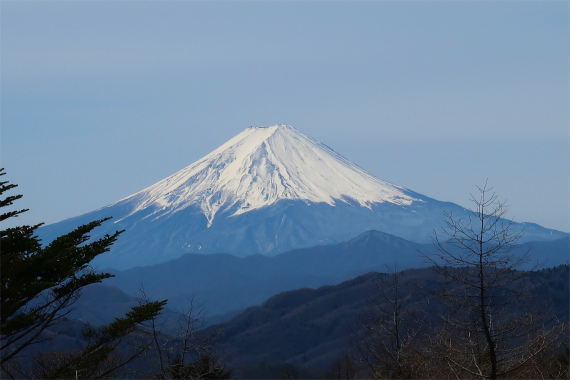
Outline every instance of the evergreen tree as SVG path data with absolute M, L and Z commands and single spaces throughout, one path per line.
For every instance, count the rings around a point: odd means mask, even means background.
M 0 230 L 1 299 L 0 308 L 0 365 L 4 377 L 20 377 L 25 375 L 19 359 L 31 346 L 49 339 L 43 333 L 49 328 L 62 321 L 72 310 L 84 287 L 110 277 L 110 273 L 97 273 L 89 264 L 96 256 L 108 251 L 123 230 L 90 242 L 90 232 L 110 218 L 106 218 L 80 226 L 69 233 L 59 237 L 44 247 L 35 232 L 42 224 L 32 226 L 26 225 Z M 78 368 L 82 368 L 81 376 L 94 378 L 107 375 L 114 369 L 126 364 L 116 360 L 112 366 L 106 365 L 103 370 L 100 364 L 106 361 L 122 339 L 132 333 L 141 323 L 157 316 L 167 301 L 146 302 L 134 308 L 122 318 L 118 318 L 110 324 L 99 329 L 86 329 L 85 334 L 89 344 L 81 352 L 46 355 L 42 358 L 35 357 L 41 371 L 34 376 L 60 378 L 69 376 Z M 15 200 L 21 199 L 22 195 L 12 195 L 0 200 L 0 208 L 11 206 Z M 27 209 L 0 213 L 0 222 L 12 217 L 16 217 Z M 6 181 L 0 181 L 0 196 L 17 186 Z M 5 175 L 4 169 L 0 169 L 0 176 Z

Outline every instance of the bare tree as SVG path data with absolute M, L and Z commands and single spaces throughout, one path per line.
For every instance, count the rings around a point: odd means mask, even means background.
M 434 238 L 435 253 L 423 255 L 442 277 L 444 286 L 437 296 L 447 304 L 446 313 L 442 316 L 444 323 L 432 347 L 440 347 L 438 354 L 448 363 L 450 372 L 453 376 L 492 379 L 513 373 L 529 363 L 547 348 L 552 346 L 564 329 L 565 325 L 547 326 L 547 314 L 528 298 L 525 288 L 525 272 L 520 270 L 530 263 L 530 251 L 521 249 L 517 242 L 524 232 L 513 221 L 506 218 L 507 207 L 486 183 L 476 196 L 470 195 L 474 207 L 468 218 L 457 218 L 452 214 L 447 214 L 444 227 L 441 233 L 435 233 Z
M 206 314 L 204 307 L 193 298 L 189 299 L 189 309 L 181 311 L 175 321 L 164 316 L 160 316 L 149 321 L 147 327 L 152 337 L 152 348 L 149 356 L 157 362 L 158 373 L 155 374 L 155 378 L 164 379 L 224 379 L 230 377 L 231 371 L 227 370 L 216 347 L 216 342 L 218 333 L 215 327 L 208 329 L 205 322 Z M 148 299 L 142 290 L 143 300 Z
M 365 369 L 368 378 L 383 378 L 406 379 L 422 377 L 422 365 L 420 345 L 420 335 L 422 330 L 423 320 L 417 313 L 417 303 L 412 302 L 412 295 L 416 286 L 409 281 L 402 283 L 400 279 L 401 274 L 395 268 L 391 273 L 381 277 L 374 295 L 368 301 L 368 307 L 359 320 L 362 330 L 354 339 L 357 360 Z
M 326 372 L 324 378 L 327 379 L 354 379 L 358 378 L 359 370 L 354 360 L 353 356 L 345 352 L 340 359 L 335 360 L 331 366 Z

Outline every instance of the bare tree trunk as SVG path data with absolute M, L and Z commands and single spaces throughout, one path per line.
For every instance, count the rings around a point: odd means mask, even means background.
M 449 344 L 445 356 L 452 370 L 485 379 L 495 379 L 518 370 L 549 345 L 552 345 L 559 329 L 564 326 L 543 329 L 547 314 L 536 308 L 525 308 L 526 302 L 524 271 L 537 268 L 524 267 L 529 261 L 529 250 L 520 250 L 517 241 L 524 231 L 517 229 L 511 220 L 505 218 L 507 211 L 505 203 L 498 200 L 497 196 L 486 183 L 479 191 L 479 197 L 470 196 L 475 207 L 468 219 L 455 218 L 453 214 L 447 214 L 442 234 L 434 233 L 434 244 L 436 252 L 423 255 L 443 277 L 445 285 L 436 295 L 446 303 L 452 312 L 444 318 L 448 336 L 454 338 L 454 342 Z

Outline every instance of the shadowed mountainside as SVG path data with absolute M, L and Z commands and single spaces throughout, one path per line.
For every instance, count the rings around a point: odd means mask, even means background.
M 269 299 L 260 306 L 251 307 L 224 323 L 222 328 L 223 340 L 222 349 L 235 374 L 244 378 L 261 378 L 269 376 L 275 378 L 279 374 L 266 372 L 271 368 L 278 370 L 282 369 L 284 363 L 294 366 L 297 372 L 311 374 L 317 378 L 337 359 L 350 350 L 352 331 L 359 328 L 359 316 L 367 306 L 367 299 L 372 298 L 376 292 L 380 279 L 387 274 L 369 273 L 334 286 L 327 286 L 316 289 L 302 289 L 281 293 Z M 569 269 L 568 264 L 535 272 L 529 272 L 524 276 L 530 285 L 529 292 L 533 297 L 534 302 L 546 302 L 551 306 L 550 313 L 552 319 L 556 317 L 563 321 L 569 321 Z M 400 273 L 399 280 L 403 297 L 410 293 L 412 298 L 408 302 L 419 305 L 423 300 L 423 293 L 418 291 L 416 283 L 429 290 L 438 284 L 436 275 L 430 268 L 406 270 Z
M 210 315 L 222 314 L 259 304 L 279 292 L 307 287 L 314 288 L 325 285 L 333 285 L 371 271 L 385 271 L 396 266 L 400 270 L 426 266 L 418 252 L 428 252 L 434 249 L 431 244 L 420 244 L 377 231 L 369 231 L 345 243 L 294 250 L 272 257 L 257 255 L 241 258 L 227 254 L 188 254 L 180 258 L 165 263 L 122 271 L 110 271 L 117 276 L 104 282 L 108 285 L 115 286 L 132 295 L 138 295 L 141 287 L 154 299 L 169 299 L 169 307 L 183 309 L 193 295 L 203 302 Z M 533 258 L 546 266 L 552 266 L 568 263 L 569 237 L 549 242 L 535 242 L 521 245 L 521 251 L 531 248 Z

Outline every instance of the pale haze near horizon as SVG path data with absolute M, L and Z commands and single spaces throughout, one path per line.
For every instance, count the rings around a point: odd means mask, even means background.
M 2 226 L 51 223 L 97 209 L 136 192 L 193 163 L 247 127 L 287 124 L 327 145 L 377 177 L 425 195 L 469 207 L 469 195 L 487 180 L 510 206 L 510 216 L 518 222 L 530 222 L 568 232 L 570 172 L 569 137 L 569 3 L 563 2 L 56 2 L 1 2 L 1 166 L 7 170 L 3 179 L 20 185 L 14 192 L 25 195 L 14 207 L 31 209 Z

